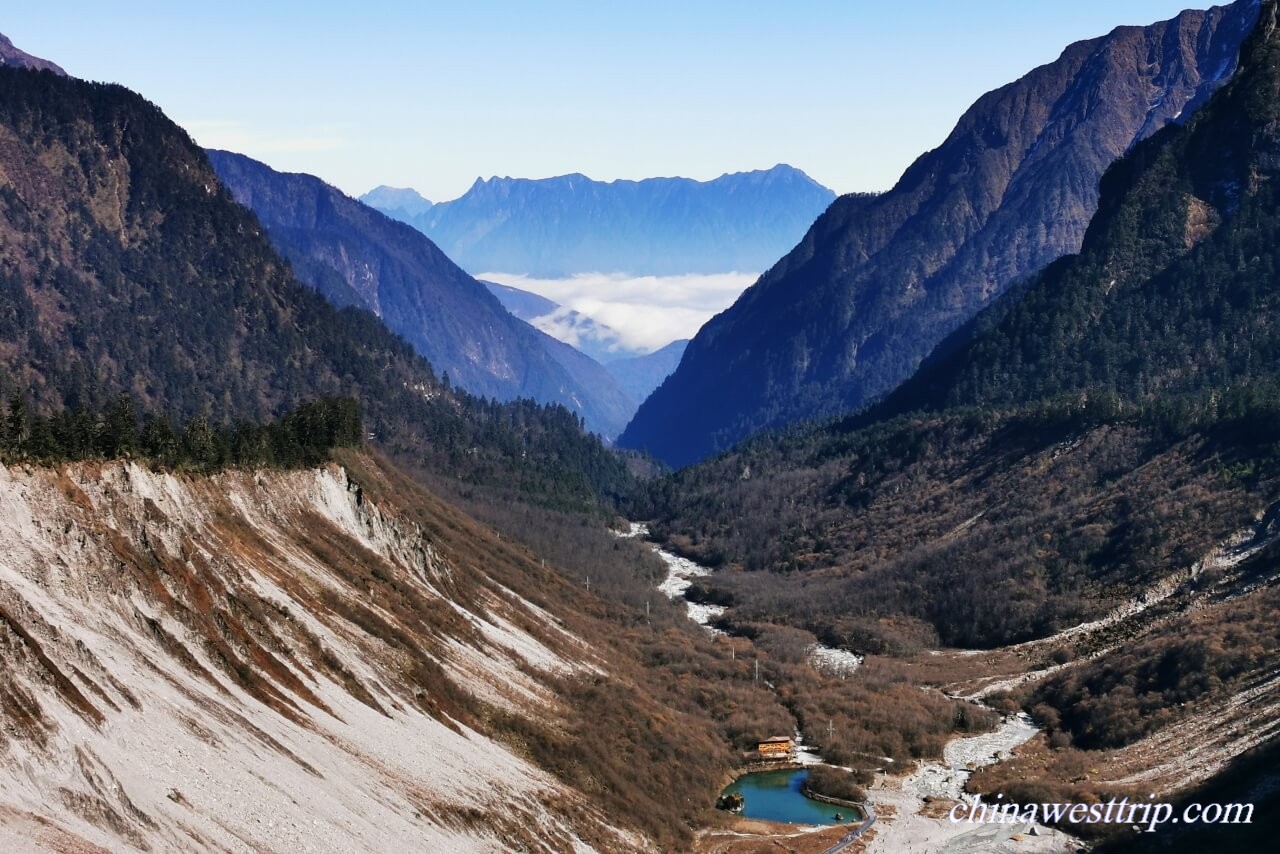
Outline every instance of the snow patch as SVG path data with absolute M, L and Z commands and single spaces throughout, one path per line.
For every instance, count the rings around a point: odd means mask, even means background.
M 822 673 L 843 678 L 850 676 L 863 664 L 863 657 L 855 653 L 845 650 L 825 646 L 821 644 L 815 644 L 810 651 L 810 660 L 815 669 Z

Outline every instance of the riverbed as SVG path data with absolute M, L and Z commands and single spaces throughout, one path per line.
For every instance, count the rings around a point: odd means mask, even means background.
M 685 593 L 692 585 L 695 579 L 711 575 L 712 571 L 690 560 L 653 545 L 653 550 L 667 567 L 667 573 L 657 589 L 671 600 L 683 599 L 689 619 L 715 635 L 724 635 L 722 631 L 712 625 L 713 621 L 725 612 L 725 607 L 721 606 L 697 603 L 684 599 Z M 646 524 L 631 522 L 628 531 L 618 535 L 626 538 L 645 538 L 649 532 Z
M 1007 757 L 1014 749 L 1030 740 L 1039 730 L 1027 715 L 1021 713 L 1005 719 L 995 731 L 968 737 L 956 738 L 946 744 L 942 763 L 925 763 L 903 781 L 902 788 L 922 800 L 927 797 L 957 800 L 964 796 L 964 787 L 973 770 L 993 764 Z
M 868 854 L 896 854 L 903 851 L 950 852 L 993 850 L 996 842 L 989 839 L 992 827 L 952 823 L 942 816 L 921 814 L 926 798 L 948 801 L 968 799 L 963 788 L 972 771 L 1004 759 L 1016 748 L 1033 737 L 1039 731 L 1025 714 L 1007 717 L 995 731 L 974 736 L 953 739 L 945 746 L 943 761 L 923 763 L 907 777 L 882 776 L 868 792 L 869 800 L 878 813 L 890 813 L 894 818 L 876 823 L 876 836 L 867 847 Z M 1025 837 L 1016 850 L 1030 854 L 1046 854 L 1077 850 L 1079 843 L 1057 830 L 1036 826 L 1036 835 Z M 1026 831 L 1029 826 L 1008 826 L 1009 833 Z
M 712 570 L 693 561 L 656 546 L 652 545 L 654 551 L 667 567 L 667 573 L 657 589 L 672 600 L 683 599 L 687 590 L 693 585 L 695 579 L 707 577 L 712 574 Z M 848 678 L 862 665 L 863 658 L 855 653 L 815 643 L 810 650 L 810 664 L 823 674 Z M 685 605 L 689 619 L 716 635 L 724 635 L 723 631 L 715 628 L 713 622 L 727 610 L 724 606 L 696 603 L 685 599 Z M 618 534 L 622 538 L 641 539 L 648 536 L 649 530 L 645 523 L 630 522 L 628 531 Z

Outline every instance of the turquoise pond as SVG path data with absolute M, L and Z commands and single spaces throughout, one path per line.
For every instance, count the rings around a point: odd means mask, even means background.
M 863 816 L 859 810 L 824 803 L 805 797 L 800 791 L 809 773 L 806 769 L 792 769 L 752 773 L 742 776 L 724 790 L 723 794 L 740 793 L 744 799 L 743 817 L 793 824 L 814 825 L 845 823 L 862 820 Z M 842 819 L 835 819 L 837 813 L 843 815 Z

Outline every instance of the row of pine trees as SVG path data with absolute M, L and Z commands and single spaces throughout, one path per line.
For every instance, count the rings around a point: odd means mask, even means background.
M 240 422 L 228 425 L 217 424 L 204 416 L 195 416 L 179 427 L 165 415 L 139 413 L 131 396 L 122 394 L 101 410 L 73 409 L 50 415 L 37 414 L 20 392 L 10 397 L 0 429 L 0 459 L 10 462 L 29 461 L 49 463 L 95 459 L 140 458 L 165 468 L 210 471 L 239 466 L 291 468 L 319 465 L 333 448 L 357 446 L 365 438 L 358 403 L 350 397 L 325 398 L 303 403 L 274 422 L 262 425 Z

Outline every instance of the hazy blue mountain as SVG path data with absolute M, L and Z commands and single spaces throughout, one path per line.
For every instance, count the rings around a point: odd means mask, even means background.
M 673 342 L 652 353 L 618 359 L 608 362 L 604 366 L 626 392 L 639 403 L 648 398 L 677 367 L 689 342 L 687 338 Z
M 1257 17 L 1257 0 L 1242 0 L 1231 6 L 1183 13 L 1171 20 L 1145 27 L 1120 27 L 1106 36 L 1070 45 L 1058 59 L 977 100 L 940 147 L 921 156 L 887 194 L 839 198 L 814 224 L 799 245 L 694 336 L 678 369 L 644 405 L 619 441 L 679 465 L 700 459 L 761 430 L 856 409 L 891 390 L 909 376 L 936 344 L 1010 287 L 1064 254 L 1077 251 L 1098 202 L 1099 180 L 1107 167 L 1139 141 L 1188 116 L 1233 74 L 1241 42 Z
M 391 215 L 394 211 L 394 218 L 406 221 L 426 213 L 433 207 L 433 203 L 410 188 L 399 188 L 382 185 L 360 197 L 360 201 Z
M 524 273 L 537 277 L 556 277 L 585 272 L 622 272 L 634 275 L 663 275 L 764 270 L 790 249 L 834 198 L 834 193 L 791 166 L 779 165 L 767 170 L 728 174 L 705 183 L 685 178 L 653 178 L 637 181 L 598 182 L 578 173 L 546 179 L 499 178 L 479 179 L 464 196 L 418 213 L 402 213 L 403 200 L 383 208 L 385 194 L 375 190 L 363 199 L 429 235 L 453 259 L 474 274 L 491 271 Z
M 368 307 L 451 380 L 472 393 L 503 400 L 525 397 L 546 403 L 561 403 L 582 416 L 589 429 L 614 438 L 636 406 L 607 373 L 556 355 L 536 331 L 507 312 L 489 290 L 458 267 L 424 235 L 339 192 L 314 176 L 281 173 L 241 155 L 211 150 L 209 157 L 219 176 L 239 202 L 254 210 L 276 248 L 290 261 L 299 277 L 338 304 Z
M 551 314 L 563 308 L 560 304 L 540 295 L 513 287 L 484 280 L 480 281 L 498 298 L 509 312 L 526 321 Z

